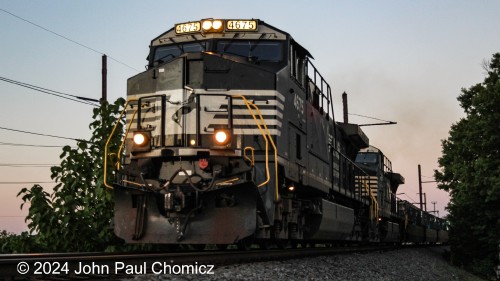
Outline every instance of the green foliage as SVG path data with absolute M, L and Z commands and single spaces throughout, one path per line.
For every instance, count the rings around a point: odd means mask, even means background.
M 39 185 L 34 185 L 31 189 L 23 188 L 17 196 L 22 196 L 23 203 L 21 209 L 26 202 L 30 204 L 27 218 L 29 230 L 37 245 L 32 251 L 38 250 L 51 252 L 78 251 L 103 251 L 109 246 L 121 244 L 110 228 L 113 212 L 112 193 L 104 187 L 104 150 L 107 139 L 110 134 L 124 104 L 124 100 L 120 98 L 113 104 L 104 103 L 93 111 L 93 121 L 89 126 L 93 133 L 89 141 L 83 140 L 78 141 L 75 149 L 65 145 L 60 156 L 62 164 L 51 168 L 51 177 L 57 184 L 50 195 Z M 110 151 L 117 151 L 121 143 L 123 128 L 123 119 L 117 126 L 118 133 L 110 140 Z M 112 164 L 108 162 L 108 182 L 112 182 L 114 176 Z
M 439 161 L 440 170 L 434 172 L 440 188 L 450 192 L 451 200 L 448 207 L 451 226 L 450 233 L 450 240 L 453 262 L 483 276 L 492 276 L 494 268 L 498 263 L 498 251 L 500 228 L 500 53 L 496 53 L 488 66 L 488 74 L 483 83 L 477 84 L 467 89 L 462 89 L 462 93 L 458 98 L 461 106 L 467 115 L 451 127 L 448 139 L 442 141 L 443 154 Z
M 19 235 L 13 234 L 14 233 L 9 233 L 4 230 L 0 233 L 0 254 L 13 253 L 18 253 L 33 252 L 31 251 L 37 252 L 41 251 L 36 241 L 35 236 L 30 235 L 28 232 L 23 232 Z

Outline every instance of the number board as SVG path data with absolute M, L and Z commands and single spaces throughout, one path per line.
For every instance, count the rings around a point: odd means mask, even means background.
M 201 30 L 201 26 L 200 22 L 189 22 L 187 23 L 176 24 L 175 27 L 175 31 L 177 34 L 190 33 L 194 32 L 198 32 Z
M 258 28 L 257 21 L 255 20 L 227 20 L 226 23 L 226 30 L 229 31 L 257 31 L 257 26 Z

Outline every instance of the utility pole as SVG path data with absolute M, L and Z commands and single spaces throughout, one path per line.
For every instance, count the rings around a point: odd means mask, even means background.
M 427 213 L 427 207 L 426 194 L 422 192 L 422 184 L 425 183 L 433 183 L 437 181 L 422 181 L 421 170 L 421 166 L 422 165 L 418 164 L 418 175 L 419 191 L 420 205 L 420 209 L 426 211 Z M 424 200 L 422 200 L 422 196 L 424 196 Z
M 427 206 L 426 208 L 427 204 L 426 197 L 426 193 L 423 193 L 424 199 L 424 211 L 427 212 Z
M 348 112 L 347 95 L 345 91 L 342 95 L 343 111 L 343 121 L 344 123 L 348 123 Z
M 439 211 L 440 210 L 436 211 L 435 206 L 437 202 L 438 201 L 432 201 L 431 203 L 434 205 L 432 213 L 433 212 L 436 216 L 436 213 L 438 218 L 439 216 Z
M 423 210 L 422 192 L 422 187 L 421 170 L 421 166 L 422 165 L 418 164 L 418 174 L 419 190 L 419 195 L 420 201 L 419 199 L 420 205 L 420 209 Z
M 104 54 L 103 53 L 102 60 L 102 94 L 101 103 L 103 103 L 107 101 L 107 56 Z

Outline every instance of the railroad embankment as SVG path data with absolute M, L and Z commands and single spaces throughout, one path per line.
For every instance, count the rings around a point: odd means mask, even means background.
M 239 280 L 372 280 L 441 280 L 445 281 L 454 280 L 481 281 L 482 279 L 460 269 L 449 265 L 443 257 L 446 247 L 435 247 L 433 248 L 410 248 L 384 252 L 375 252 L 359 254 L 347 254 L 288 260 L 282 261 L 260 262 L 247 264 L 216 267 L 213 275 L 140 276 L 125 280 Z

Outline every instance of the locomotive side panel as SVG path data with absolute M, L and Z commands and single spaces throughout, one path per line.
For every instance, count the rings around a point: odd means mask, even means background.
M 307 136 L 307 149 L 309 154 L 308 156 L 307 173 L 309 178 L 310 184 L 319 190 L 325 193 L 328 193 L 331 187 L 330 168 L 330 154 L 328 150 L 329 131 L 330 127 L 327 120 L 325 118 L 312 104 L 308 102 L 306 107 Z
M 391 222 L 389 222 L 388 225 L 387 235 L 385 237 L 382 241 L 387 242 L 399 242 L 400 240 L 400 229 L 399 224 Z
M 305 235 L 305 238 L 311 240 L 323 241 L 336 240 L 356 240 L 360 238 L 359 236 L 355 236 L 354 227 L 354 210 L 322 199 L 320 204 L 321 210 L 316 214 L 312 214 L 306 217 L 306 222 L 308 226 L 308 230 Z

